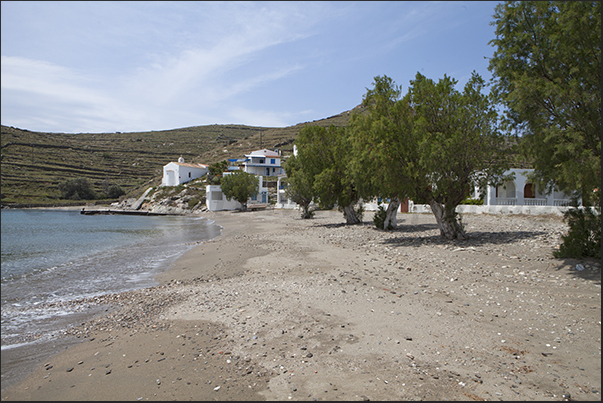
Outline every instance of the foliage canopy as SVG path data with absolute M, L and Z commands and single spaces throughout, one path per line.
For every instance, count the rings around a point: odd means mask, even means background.
M 399 100 L 400 90 L 388 76 L 375 77 L 374 88 L 367 91 L 363 101 L 369 108 L 369 116 L 353 116 L 348 127 L 354 150 L 350 168 L 356 177 L 359 190 L 363 197 L 372 196 L 388 197 L 399 202 L 404 197 L 426 200 L 430 205 L 438 223 L 442 235 L 451 239 L 464 237 L 464 231 L 455 211 L 456 207 L 469 196 L 474 186 L 485 186 L 486 182 L 499 180 L 507 164 L 502 152 L 503 138 L 497 127 L 498 118 L 491 98 L 484 93 L 485 83 L 479 75 L 474 72 L 462 92 L 454 88 L 458 81 L 446 76 L 437 83 L 418 72 L 406 95 Z M 388 228 L 392 222 L 385 217 L 384 228 Z
M 569 194 L 573 192 L 582 198 L 583 210 L 572 208 L 566 212 L 565 218 L 569 226 L 569 233 L 562 237 L 562 244 L 555 257 L 600 256 L 601 194 L 601 2 L 587 1 L 568 2 L 564 1 L 510 1 L 498 5 L 495 10 L 496 39 L 491 41 L 496 50 L 489 66 L 493 76 L 495 94 L 507 109 L 507 124 L 522 136 L 520 143 L 524 151 L 533 161 L 537 180 L 550 191 L 553 185 Z
M 600 203 L 600 189 L 595 196 L 595 189 L 601 188 L 601 2 L 589 1 L 508 1 L 496 6 L 492 25 L 496 26 L 496 39 L 489 41 L 496 49 L 489 65 L 494 81 L 493 93 L 507 108 L 506 116 L 509 127 L 522 135 L 522 146 L 531 159 L 540 183 L 550 187 L 553 183 L 567 193 L 578 191 L 585 205 Z
M 236 171 L 231 174 L 224 176 L 221 181 L 221 189 L 225 197 L 229 200 L 234 199 L 243 205 L 243 210 L 246 210 L 247 200 L 259 191 L 259 179 L 255 175 L 240 171 Z
M 321 206 L 336 206 L 343 212 L 347 224 L 354 224 L 359 223 L 358 212 L 354 208 L 360 197 L 352 177 L 346 166 L 351 152 L 351 145 L 347 138 L 347 132 L 345 128 L 332 125 L 327 128 L 316 126 L 306 126 L 300 130 L 296 143 L 298 150 L 298 160 L 304 176 L 311 180 L 313 194 Z
M 285 166 L 285 170 L 287 175 L 287 187 L 285 191 L 288 198 L 299 205 L 302 209 L 301 217 L 305 219 L 312 218 L 314 213 L 310 210 L 310 206 L 314 199 L 314 192 L 312 187 L 313 183 L 313 177 L 303 170 L 299 160 L 296 155 L 292 155 L 288 159 Z

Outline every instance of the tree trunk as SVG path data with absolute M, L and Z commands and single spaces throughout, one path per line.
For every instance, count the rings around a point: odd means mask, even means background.
M 463 227 L 457 218 L 457 215 L 454 209 L 446 209 L 444 205 L 433 200 L 430 200 L 430 206 L 440 230 L 440 235 L 450 240 L 456 239 L 461 240 L 467 239 Z
M 346 220 L 346 224 L 356 224 L 360 223 L 360 221 L 357 216 L 355 211 L 354 208 L 355 203 L 353 203 L 343 208 L 344 216 Z
M 383 227 L 384 230 L 393 229 L 397 229 L 397 209 L 399 208 L 401 201 L 396 197 L 391 198 L 391 199 L 387 209 Z
M 307 219 L 312 218 L 312 215 L 310 211 L 309 212 L 310 207 L 309 204 L 305 204 L 305 203 L 301 205 L 302 209 L 302 219 Z

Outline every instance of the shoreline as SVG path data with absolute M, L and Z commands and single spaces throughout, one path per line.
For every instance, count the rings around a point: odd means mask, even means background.
M 111 302 L 119 308 L 72 331 L 82 341 L 44 362 L 25 380 L 2 391 L 2 400 L 367 400 L 563 400 L 564 394 L 578 400 L 600 400 L 600 262 L 553 259 L 551 253 L 565 227 L 560 218 L 548 217 L 464 215 L 470 239 L 464 242 L 448 242 L 441 240 L 432 214 L 398 214 L 399 230 L 390 232 L 379 231 L 365 218 L 364 225 L 346 226 L 338 211 L 318 211 L 312 220 L 300 220 L 298 211 L 272 210 L 240 213 L 224 211 L 202 215 L 222 227 L 222 234 L 182 254 L 168 270 L 156 276 L 159 286 L 116 295 Z M 577 272 L 576 263 L 589 267 Z
M 22 341 L 2 347 L 2 390 L 12 386 L 22 381 L 38 367 L 42 361 L 47 362 L 53 356 L 71 346 L 81 343 L 82 339 L 68 335 L 69 331 L 64 329 L 55 331 L 43 338 L 22 338 Z M 111 307 L 107 307 L 108 303 L 104 302 L 100 304 L 94 301 L 99 299 L 103 300 L 116 293 L 108 293 L 99 297 L 95 297 L 65 301 L 66 305 L 91 305 L 82 311 L 72 313 L 68 322 L 75 323 L 85 322 L 106 314 Z M 14 209 L 33 210 L 76 211 L 80 211 L 81 206 L 57 206 L 53 207 L 41 206 L 39 207 L 20 207 Z M 191 213 L 186 216 L 204 218 L 199 214 Z M 224 228 L 218 225 L 221 233 Z M 213 223 L 212 219 L 207 219 L 208 222 Z M 67 325 L 69 329 L 74 325 Z M 164 271 L 170 270 L 167 266 Z M 194 250 L 194 245 L 189 248 Z M 153 280 L 157 282 L 154 275 Z

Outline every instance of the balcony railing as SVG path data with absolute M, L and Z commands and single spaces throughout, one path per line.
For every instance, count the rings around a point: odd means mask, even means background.
M 523 205 L 530 206 L 545 206 L 549 205 L 546 198 L 524 198 Z M 514 206 L 518 204 L 517 199 L 515 198 L 496 198 L 496 204 L 499 205 Z M 553 206 L 569 206 L 571 201 L 570 199 L 553 199 Z
M 547 199 L 543 198 L 524 198 L 524 205 L 533 206 L 546 206 L 547 204 Z
M 517 199 L 515 198 L 498 198 L 497 196 L 496 200 L 496 204 L 499 205 L 516 205 L 517 203 Z

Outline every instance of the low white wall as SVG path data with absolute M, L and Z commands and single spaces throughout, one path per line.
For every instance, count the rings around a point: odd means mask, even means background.
M 279 209 L 299 209 L 299 207 L 297 204 L 293 203 L 276 203 L 274 207 L 274 208 Z
M 569 207 L 555 206 L 508 206 L 466 205 L 460 205 L 455 209 L 459 213 L 468 213 L 481 214 L 485 213 L 490 214 L 524 214 L 528 215 L 551 214 L 562 215 Z M 410 213 L 432 213 L 430 206 L 426 204 L 414 204 L 409 210 Z
M 456 209 L 457 213 L 490 214 L 522 214 L 531 215 L 550 214 L 563 215 L 568 208 L 563 206 L 503 206 L 499 205 L 495 206 L 479 205 L 459 205 Z M 431 207 L 427 204 L 415 204 L 409 200 L 409 213 L 425 213 L 432 214 Z M 371 202 L 372 203 L 363 203 L 364 211 L 377 211 L 379 204 Z M 281 203 L 277 203 L 274 208 L 300 208 L 295 204 L 288 205 Z M 380 203 L 386 210 L 389 203 Z

